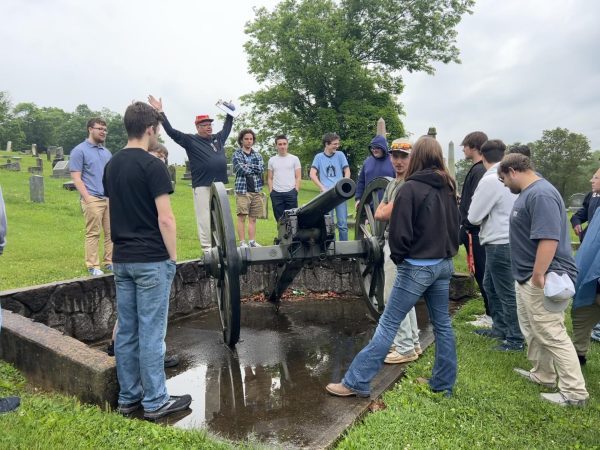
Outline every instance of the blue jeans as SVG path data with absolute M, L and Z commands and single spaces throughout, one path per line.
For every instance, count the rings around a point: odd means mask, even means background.
M 348 241 L 348 233 L 347 218 L 348 214 L 347 209 L 347 204 L 345 200 L 342 204 L 338 205 L 335 209 L 335 215 L 336 223 L 339 233 L 339 241 Z M 333 217 L 333 211 L 330 212 L 331 216 Z
M 521 345 L 525 342 L 518 320 L 514 280 L 511 269 L 511 254 L 509 244 L 485 244 L 486 266 L 483 282 L 488 298 L 488 303 L 493 323 L 493 331 L 500 337 L 506 340 L 509 345 Z
M 164 340 L 166 332 L 170 291 L 177 265 L 172 261 L 145 263 L 114 263 L 118 318 L 119 323 L 115 343 L 115 350 L 117 374 L 120 387 L 119 404 L 131 404 L 141 400 L 145 411 L 154 411 L 164 405 L 169 399 L 165 383 L 164 358 L 166 346 Z
M 455 340 L 449 313 L 449 290 L 450 280 L 454 270 L 452 260 L 448 258 L 437 264 L 430 266 L 415 266 L 405 261 L 398 265 L 396 278 L 392 291 L 373 337 L 367 346 L 356 356 L 342 381 L 343 385 L 361 395 L 370 396 L 370 382 L 381 368 L 401 322 L 421 296 L 425 298 L 436 342 L 434 366 L 429 384 L 433 391 L 451 394 L 456 379 L 457 363 Z

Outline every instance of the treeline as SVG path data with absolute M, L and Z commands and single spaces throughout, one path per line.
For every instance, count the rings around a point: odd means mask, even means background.
M 127 136 L 124 128 L 122 115 L 105 108 L 98 111 L 94 111 L 84 104 L 77 106 L 73 112 L 67 112 L 59 108 L 51 107 L 40 107 L 34 103 L 19 103 L 13 106 L 8 92 L 0 91 L 0 148 L 4 149 L 8 141 L 11 141 L 13 150 L 25 150 L 31 148 L 31 144 L 36 144 L 39 151 L 43 151 L 50 146 L 62 146 L 66 154 L 87 137 L 87 121 L 93 117 L 101 117 L 106 120 L 109 131 L 106 142 L 107 148 L 114 152 L 124 147 L 127 141 Z
M 536 170 L 540 173 L 558 189 L 566 202 L 573 193 L 585 193 L 591 190 L 590 181 L 591 177 L 600 166 L 600 150 L 592 152 L 588 138 L 582 134 L 572 132 L 565 128 L 558 128 L 551 130 L 544 130 L 540 139 L 527 144 L 531 151 L 533 160 Z M 462 160 L 456 163 L 456 175 L 457 181 L 461 187 L 465 177 L 472 163 L 467 160 Z M 522 144 L 518 142 L 508 146 L 508 148 Z

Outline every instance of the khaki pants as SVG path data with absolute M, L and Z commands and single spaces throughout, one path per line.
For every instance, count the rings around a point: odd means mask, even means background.
M 597 323 L 600 322 L 600 294 L 597 294 L 593 304 L 572 310 L 573 338 L 573 343 L 578 355 L 585 355 L 589 349 L 590 345 L 590 337 L 592 330 Z
M 570 400 L 584 400 L 589 397 L 574 346 L 567 333 L 564 323 L 564 313 L 553 313 L 546 310 L 543 305 L 544 294 L 543 289 L 533 286 L 530 280 L 523 284 L 515 283 L 516 289 L 517 310 L 520 327 L 528 346 L 527 356 L 533 367 L 531 371 L 541 383 L 555 383 L 558 375 L 558 388 L 563 395 Z
M 109 209 L 109 202 L 107 198 L 99 198 L 94 197 L 87 203 L 81 200 L 81 205 L 85 222 L 86 231 L 85 232 L 85 259 L 87 268 L 100 268 L 99 253 L 99 242 L 101 230 L 104 229 L 104 254 L 103 263 L 105 266 L 112 263 L 113 244 L 111 240 Z
M 211 248 L 210 212 L 210 186 L 201 186 L 193 189 L 194 201 L 194 207 L 196 216 L 198 235 L 201 247 L 205 251 Z

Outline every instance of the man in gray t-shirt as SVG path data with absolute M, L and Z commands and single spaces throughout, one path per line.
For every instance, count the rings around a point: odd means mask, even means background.
M 558 191 L 547 181 L 537 175 L 529 158 L 521 154 L 509 154 L 501 161 L 497 175 L 511 191 L 519 196 L 515 202 L 510 217 L 509 239 L 512 257 L 512 271 L 515 278 L 517 309 L 519 324 L 528 345 L 528 358 L 534 367 L 529 371 L 519 368 L 513 369 L 516 373 L 532 382 L 548 387 L 558 386 L 559 393 L 541 393 L 542 399 L 561 405 L 583 405 L 589 397 L 575 349 L 564 324 L 564 311 L 568 305 L 568 301 L 558 301 L 545 297 L 544 289 L 548 272 L 566 273 L 574 280 L 578 273 L 571 253 L 565 206 Z

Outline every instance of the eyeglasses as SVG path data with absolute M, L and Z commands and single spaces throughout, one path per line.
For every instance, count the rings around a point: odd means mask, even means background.
M 107 128 L 104 128 L 92 127 L 92 129 L 97 130 L 101 132 L 108 133 L 108 132 Z

